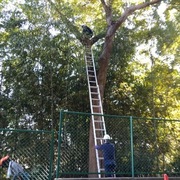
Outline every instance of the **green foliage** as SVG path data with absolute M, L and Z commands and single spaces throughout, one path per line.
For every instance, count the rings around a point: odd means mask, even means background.
M 105 20 L 101 12 L 102 8 L 98 3 L 96 11 L 92 12 L 95 4 L 78 2 L 77 6 L 74 5 L 75 1 L 55 1 L 53 5 L 49 2 L 32 0 L 17 5 L 15 9 L 6 11 L 4 8 L 1 14 L 1 27 L 0 36 L 2 41 L 0 45 L 0 55 L 3 62 L 1 88 L 1 118 L 5 120 L 1 122 L 2 127 L 11 126 L 19 126 L 20 119 L 24 121 L 23 128 L 30 124 L 35 123 L 35 127 L 39 129 L 46 128 L 57 128 L 57 124 L 59 113 L 59 109 L 63 108 L 72 110 L 89 112 L 89 104 L 85 65 L 83 59 L 83 49 L 72 33 L 73 27 L 80 27 L 84 22 L 93 27 L 96 35 L 99 32 L 105 31 Z M 174 21 L 171 20 L 172 14 L 165 12 L 165 20 L 162 19 L 155 8 L 151 11 L 138 11 L 128 19 L 115 35 L 113 49 L 109 65 L 108 77 L 105 91 L 104 106 L 104 112 L 111 114 L 117 114 L 128 115 L 133 114 L 137 116 L 152 116 L 174 118 L 179 117 L 179 93 L 178 86 L 179 80 L 176 68 L 179 63 L 178 50 L 179 52 L 179 39 L 177 33 L 179 26 L 176 22 L 179 15 L 178 13 L 173 13 Z M 144 43 L 146 45 L 153 40 L 157 40 L 155 56 L 160 56 L 154 60 L 158 62 L 151 71 L 148 66 L 140 62 L 136 62 L 136 47 Z M 116 20 L 124 7 L 128 6 L 122 2 L 114 1 L 113 5 L 114 11 L 114 17 Z M 103 38 L 94 47 L 95 61 L 98 73 L 98 64 L 97 60 L 102 50 Z M 146 49 L 142 47 L 141 54 L 148 58 L 150 52 Z M 173 5 L 168 7 L 171 11 L 178 8 L 175 4 L 178 2 L 176 0 Z M 172 54 L 174 58 L 168 62 Z M 151 28 L 147 26 L 151 22 Z M 1 4 L 2 8 L 6 5 Z M 143 17 L 137 18 L 143 14 Z M 153 18 L 147 19 L 148 16 Z M 122 9 L 118 8 L 122 5 Z M 91 22 L 87 21 L 91 18 Z
M 60 108 L 68 108 L 69 104 L 67 99 L 74 99 L 75 96 L 73 86 L 76 85 L 73 81 L 79 78 L 79 83 L 83 82 L 84 77 L 80 79 L 79 70 L 84 69 L 80 60 L 78 59 L 82 59 L 81 51 L 78 52 L 76 45 L 77 41 L 71 36 L 62 24 L 58 28 L 58 35 L 54 35 L 50 32 L 51 28 L 54 29 L 57 27 L 50 27 L 46 25 L 47 19 L 43 17 L 44 21 L 40 22 L 37 24 L 40 19 L 35 19 L 31 20 L 32 17 L 26 16 L 31 19 L 27 24 L 28 28 L 14 27 L 11 22 L 15 22 L 12 18 L 8 19 L 3 23 L 7 33 L 2 33 L 4 40 L 2 48 L 9 47 L 1 51 L 8 56 L 4 58 L 2 73 L 4 78 L 3 87 L 3 91 L 4 96 L 1 96 L 6 103 L 2 103 L 2 117 L 8 121 L 3 122 L 5 128 L 9 122 L 11 127 L 19 126 L 19 118 L 25 122 L 20 125 L 26 127 L 35 123 L 35 127 L 39 129 L 46 128 L 48 129 L 53 127 L 53 123 L 57 124 Z M 24 9 L 26 14 L 32 9 Z M 13 15 L 9 12 L 11 17 Z
M 82 46 L 76 38 L 81 36 L 81 25 L 86 24 L 91 27 L 96 35 L 100 32 L 105 32 L 107 28 L 102 5 L 96 0 L 86 2 L 74 0 L 52 1 L 54 4 L 49 1 L 27 0 L 24 3 L 16 4 L 15 9 L 6 9 L 6 1 L 2 0 L 0 6 L 1 11 L 0 16 L 0 61 L 3 65 L 0 69 L 0 126 L 3 128 L 59 129 L 59 113 L 60 109 L 67 109 L 73 111 L 90 112 L 86 73 Z M 163 16 L 159 14 L 156 8 L 139 11 L 130 16 L 120 29 L 116 32 L 107 75 L 107 80 L 104 99 L 104 112 L 107 114 L 130 115 L 137 116 L 168 118 L 178 119 L 180 116 L 180 90 L 179 65 L 180 61 L 179 54 L 179 26 L 178 21 L 180 16 L 179 11 L 179 0 L 172 0 L 166 8 Z M 168 123 L 165 129 L 163 124 L 158 124 L 150 122 L 143 123 L 137 120 L 134 133 L 135 163 L 138 171 L 146 171 L 157 167 L 153 158 L 160 149 L 161 151 L 158 157 L 163 165 L 163 155 L 170 159 L 169 153 L 173 156 L 169 169 L 173 166 L 178 169 L 180 164 L 178 163 L 179 155 L 175 146 L 175 140 L 171 137 L 179 137 L 179 126 L 175 124 L 169 125 Z M 66 119 L 64 126 L 66 125 L 64 135 L 62 153 L 68 152 L 71 154 L 68 163 L 64 165 L 68 168 L 75 167 L 75 162 L 85 169 L 88 169 L 82 165 L 83 159 L 76 159 L 82 154 L 74 154 L 81 146 L 84 157 L 88 157 L 87 147 L 89 142 L 83 140 L 88 138 L 89 118 L 82 119 L 78 116 L 75 120 Z M 129 129 L 124 129 L 125 125 L 130 126 L 126 120 L 118 125 L 113 121 L 108 121 L 107 128 L 112 128 L 111 132 L 117 140 L 117 153 L 122 155 L 117 162 L 124 165 L 120 167 L 120 171 L 126 171 L 130 172 L 130 162 L 129 164 L 130 153 L 126 148 L 121 149 L 120 142 L 129 143 L 124 138 L 129 133 Z M 113 11 L 113 21 L 117 19 L 127 6 L 137 4 L 137 1 L 132 1 L 132 4 L 124 4 L 123 1 L 115 0 L 112 5 Z M 93 50 L 95 57 L 96 68 L 98 74 L 98 59 L 101 54 L 104 40 L 103 38 L 94 45 Z M 46 145 L 41 137 L 37 137 L 41 140 L 42 147 L 38 149 L 35 142 L 33 146 L 37 152 L 39 157 L 38 162 L 41 162 L 46 154 L 40 155 Z M 153 136 L 155 126 L 159 133 L 158 139 Z M 24 135 L 20 137 L 19 143 L 23 145 Z M 32 170 L 36 173 L 37 168 L 40 172 L 41 167 L 36 167 Z M 164 129 L 170 134 L 164 137 Z M 142 143 L 142 139 L 137 137 L 137 134 L 145 138 Z M 72 144 L 67 144 L 70 136 Z M 75 134 L 71 128 L 76 128 Z M 155 146 L 158 141 L 159 149 Z M 141 44 L 141 50 L 137 49 Z M 26 140 L 31 139 L 30 135 Z M 81 134 L 76 130 L 81 130 Z M 152 146 L 147 146 L 148 142 Z M 119 133 L 120 128 L 122 133 Z

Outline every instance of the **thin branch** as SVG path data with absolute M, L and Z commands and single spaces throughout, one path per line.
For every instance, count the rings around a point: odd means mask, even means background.
M 134 6 L 132 6 L 126 9 L 125 11 L 121 16 L 116 22 L 116 27 L 118 28 L 127 18 L 129 16 L 134 12 L 137 10 L 139 10 L 154 4 L 160 3 L 162 0 L 152 0 L 154 1 L 142 3 Z
M 106 13 L 106 8 L 107 6 L 104 0 L 101 0 L 101 3 Z
M 106 21 L 108 25 L 111 25 L 112 21 L 112 0 L 111 0 L 109 4 L 105 3 L 105 1 L 103 0 L 101 0 L 101 3 L 105 11 L 106 17 Z
M 104 32 L 101 33 L 95 36 L 91 39 L 91 43 L 92 45 L 98 41 L 99 40 L 105 37 L 106 35 L 106 33 Z

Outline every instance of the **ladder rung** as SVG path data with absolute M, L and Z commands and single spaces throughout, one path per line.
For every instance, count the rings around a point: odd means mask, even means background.
M 94 105 L 92 104 L 93 107 L 102 107 L 99 105 Z
M 104 138 L 95 138 L 98 140 L 102 140 Z
M 103 115 L 103 114 L 98 112 L 97 113 L 93 113 L 92 112 L 93 116 L 99 115 Z
M 97 131 L 104 131 L 104 129 L 94 129 Z
M 104 158 L 102 157 L 97 158 L 100 160 L 104 160 Z
M 99 122 L 103 123 L 103 121 L 101 120 L 94 120 L 94 122 L 101 123 Z
M 105 171 L 105 169 L 104 168 L 100 168 L 100 171 Z

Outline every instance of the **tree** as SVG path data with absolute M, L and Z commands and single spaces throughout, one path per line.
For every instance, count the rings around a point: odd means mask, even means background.
M 20 26 L 22 22 L 15 18 L 8 21 L 6 28 L 13 30 L 8 34 L 4 33 L 3 37 L 7 37 L 10 38 L 10 47 L 11 51 L 8 53 L 15 55 L 12 57 L 8 57 L 13 61 L 5 63 L 7 68 L 11 69 L 12 73 L 7 82 L 6 87 L 9 87 L 10 94 L 14 91 L 13 96 L 10 98 L 16 106 L 16 110 L 22 108 L 18 113 L 18 119 L 20 119 L 23 111 L 23 104 L 25 101 L 26 108 L 32 116 L 33 113 L 35 120 L 39 122 L 39 127 L 43 128 L 50 125 L 50 119 L 53 119 L 53 109 L 64 106 L 65 104 L 66 98 L 64 98 L 65 90 L 65 82 L 68 81 L 70 85 L 69 92 L 68 101 L 74 103 L 74 91 L 77 87 L 73 82 L 75 81 L 81 83 L 86 81 L 83 81 L 72 74 L 78 74 L 74 61 L 79 61 L 74 51 L 69 51 L 72 44 L 76 44 L 78 46 L 84 45 L 85 41 L 91 46 L 96 43 L 98 46 L 103 45 L 103 46 L 97 57 L 99 66 L 98 71 L 98 78 L 102 99 L 104 99 L 105 86 L 107 81 L 107 75 L 111 73 L 115 76 L 121 76 L 124 80 L 129 76 L 133 81 L 133 76 L 128 75 L 128 73 L 122 73 L 122 69 L 119 70 L 117 74 L 112 72 L 113 68 L 110 65 L 112 61 L 113 45 L 120 28 L 124 29 L 123 22 L 131 23 L 141 27 L 141 23 L 144 25 L 139 34 L 141 44 L 143 38 L 147 41 L 152 36 L 148 34 L 148 28 L 143 29 L 149 22 L 145 23 L 144 19 L 139 21 L 133 17 L 142 14 L 144 8 L 148 8 L 154 4 L 152 17 L 157 18 L 156 13 L 156 9 L 161 0 L 146 1 L 137 5 L 133 3 L 126 4 L 121 1 L 107 1 L 101 0 L 101 4 L 97 1 L 93 0 L 90 2 L 78 2 L 77 0 L 61 1 L 52 1 L 48 0 L 49 4 L 44 1 L 40 1 L 32 0 L 25 4 L 21 5 L 24 14 L 30 24 L 30 31 L 21 31 Z M 95 36 L 91 39 L 83 39 L 82 35 L 78 27 L 83 21 L 86 21 L 84 17 L 90 16 L 90 20 L 94 12 L 95 14 L 94 22 L 93 24 L 96 31 Z M 121 89 L 122 95 L 127 104 L 129 104 L 133 101 L 127 95 L 132 92 L 134 88 L 126 90 L 126 81 L 123 87 L 125 89 Z M 164 39 L 161 35 L 161 32 L 158 33 L 158 28 L 154 29 L 154 34 L 157 34 L 160 42 L 158 48 L 162 49 L 168 42 L 164 43 Z M 48 31 L 52 25 L 57 29 L 60 30 L 60 34 L 55 38 L 48 38 L 52 35 Z M 62 38 L 67 35 L 67 39 L 72 39 L 69 44 L 67 43 L 62 43 Z M 28 47 L 28 60 L 22 56 L 26 55 L 21 50 Z M 34 68 L 37 62 L 43 67 L 35 73 Z M 70 58 L 69 68 L 64 65 L 65 69 L 58 69 L 59 66 L 66 64 Z M 25 63 L 25 69 L 20 67 L 21 61 Z M 95 167 L 93 160 L 95 160 L 90 156 L 92 166 Z M 121 38 L 118 38 L 118 45 L 122 43 Z M 126 69 L 127 61 L 124 62 L 124 69 Z M 21 82 L 20 74 L 24 74 L 24 75 Z M 23 87 L 23 90 L 19 91 L 19 86 Z M 42 77 L 43 77 L 43 83 L 39 84 Z M 65 77 L 67 70 L 69 78 Z M 88 14 L 85 14 L 87 8 L 89 9 Z M 33 103 L 27 98 L 34 99 Z M 104 9 L 104 13 L 100 13 L 102 8 Z M 173 3 L 179 3 L 175 0 L 173 0 Z M 38 107 L 38 113 L 34 113 Z M 95 5 L 98 10 L 94 11 Z M 59 102 L 58 107 L 55 101 Z M 133 19 L 129 19 L 131 14 Z M 174 32 L 172 37 L 176 37 Z M 132 39 L 138 37 L 128 37 Z M 55 50 L 60 50 L 60 54 Z M 90 169 L 91 172 L 97 170 Z M 18 46 L 23 44 L 25 47 Z M 21 33 L 23 32 L 27 32 L 23 35 Z M 78 110 L 82 108 L 79 105 Z M 94 146 L 90 144 L 93 150 Z M 79 40 L 78 42 L 73 35 Z M 63 77 L 60 81 L 59 77 Z M 57 85 L 54 84 L 60 84 L 61 87 Z M 147 94 L 144 89 L 145 96 Z M 29 97 L 25 97 L 28 93 Z M 72 110 L 75 106 L 71 106 Z M 43 113 L 46 110 L 47 114 Z M 121 60 L 120 65 L 123 64 Z M 123 113 L 127 112 L 125 109 Z M 174 50 L 174 46 L 171 46 Z M 41 121 L 43 118 L 44 122 Z M 13 78 L 15 79 L 13 83 Z
M 70 30 L 77 38 L 83 44 L 88 44 L 91 46 L 99 40 L 103 38 L 104 38 L 103 48 L 100 56 L 98 62 L 99 62 L 98 77 L 98 82 L 100 90 L 101 95 L 101 99 L 103 100 L 106 81 L 110 58 L 115 34 L 117 31 L 131 14 L 132 14 L 137 10 L 143 9 L 151 5 L 155 5 L 160 3 L 162 1 L 160 0 L 154 0 L 138 4 L 139 5 L 133 5 L 125 9 L 124 11 L 119 17 L 116 15 L 117 18 L 114 19 L 113 8 L 113 2 L 115 1 L 111 0 L 107 1 L 101 0 L 101 4 L 104 10 L 105 14 L 106 23 L 107 23 L 106 31 L 103 30 L 103 33 L 101 33 L 95 36 L 91 39 L 83 39 L 77 29 L 66 17 L 60 10 L 56 8 L 61 18 Z M 89 165 L 91 166 L 89 170 L 91 171 L 89 172 L 95 172 L 96 162 L 94 157 L 95 150 L 93 150 L 93 141 L 91 141 L 89 146 L 90 148 L 90 160 Z M 91 135 L 89 136 L 93 136 L 92 130 L 91 132 L 90 130 Z M 50 3 L 54 5 L 50 0 L 48 0 Z
M 114 36 L 117 31 L 126 20 L 131 15 L 137 10 L 143 9 L 151 5 L 159 4 L 162 0 L 155 0 L 138 4 L 139 5 L 133 5 L 129 7 L 127 7 L 121 15 L 115 19 L 114 20 L 113 7 L 113 0 L 106 1 L 102 0 L 101 1 L 101 5 L 103 6 L 105 13 L 105 17 L 107 25 L 106 25 L 107 30 L 106 31 L 102 30 L 102 32 L 95 36 L 91 39 L 87 40 L 86 38 L 86 43 L 90 44 L 91 46 L 101 39 L 104 38 L 103 49 L 100 56 L 98 61 L 99 63 L 98 77 L 98 81 L 100 89 L 102 100 L 104 96 L 104 91 L 106 82 L 107 72 L 110 58 L 113 45 Z M 77 38 L 83 44 L 85 43 L 84 42 L 80 32 L 79 32 L 77 27 L 68 20 L 68 18 L 56 8 L 60 16 L 62 21 L 65 23 L 72 33 L 73 35 L 74 33 Z M 48 1 L 55 7 L 55 4 L 54 4 L 49 0 Z

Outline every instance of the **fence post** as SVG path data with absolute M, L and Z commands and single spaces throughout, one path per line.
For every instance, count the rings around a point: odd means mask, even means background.
M 62 124 L 63 120 L 64 110 L 62 109 L 61 108 L 60 113 L 59 125 L 58 140 L 58 154 L 57 152 L 58 155 L 57 162 L 56 177 L 57 179 L 59 177 L 60 165 L 60 156 L 61 142 L 61 138 Z
M 131 143 L 130 141 L 131 147 L 131 169 L 132 177 L 134 177 L 134 155 L 133 140 L 133 119 L 131 115 L 130 117 L 130 139 Z

